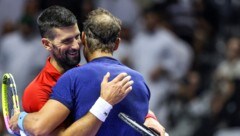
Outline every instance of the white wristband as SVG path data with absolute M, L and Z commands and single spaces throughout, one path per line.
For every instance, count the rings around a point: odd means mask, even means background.
M 100 120 L 103 122 L 105 121 L 109 113 L 112 108 L 112 105 L 110 104 L 102 98 L 100 96 L 90 110 L 90 112 L 94 115 Z

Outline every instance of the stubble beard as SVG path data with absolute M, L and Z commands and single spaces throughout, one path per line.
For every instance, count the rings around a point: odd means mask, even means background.
M 60 66 L 66 71 L 77 66 L 80 62 L 81 58 L 80 53 L 80 51 L 79 51 L 77 56 L 73 57 L 68 56 L 66 52 L 64 55 L 60 55 L 55 53 L 53 53 L 53 56 L 58 64 Z

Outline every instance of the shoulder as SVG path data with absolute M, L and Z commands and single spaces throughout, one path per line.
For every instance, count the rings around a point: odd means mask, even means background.
M 94 70 L 95 72 L 97 68 L 96 67 L 91 65 L 92 64 L 86 64 L 82 65 L 78 67 L 73 68 L 64 73 L 60 78 L 60 79 L 69 80 L 75 80 L 79 78 L 82 80 L 85 80 L 95 75 L 95 74 Z
M 123 64 L 124 68 L 124 71 L 128 73 L 130 75 L 140 80 L 144 80 L 144 79 L 141 73 L 135 70 L 124 65 Z
M 31 82 L 24 91 L 24 93 L 22 99 L 23 107 L 25 111 L 30 112 L 34 112 L 40 110 L 41 108 L 49 98 L 49 97 L 51 93 L 51 87 L 46 87 L 48 86 L 41 85 L 35 82 Z
M 33 96 L 33 100 L 36 96 L 44 96 L 49 95 L 52 91 L 51 89 L 53 85 L 51 84 L 52 85 L 48 84 L 44 84 L 40 82 L 39 83 L 36 79 L 34 80 L 25 88 L 24 93 L 24 97 L 29 97 L 29 98 Z
M 90 63 L 85 64 L 71 69 L 64 73 L 65 74 L 69 74 L 67 75 L 72 74 L 70 75 L 78 73 L 85 74 L 91 74 L 88 72 L 95 71 L 98 67 L 99 66 L 95 64 L 90 62 Z

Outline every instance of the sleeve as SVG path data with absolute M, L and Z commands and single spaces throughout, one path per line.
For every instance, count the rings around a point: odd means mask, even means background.
M 72 79 L 71 78 L 70 73 L 66 72 L 68 73 L 63 74 L 59 79 L 56 84 L 52 89 L 53 91 L 50 97 L 50 99 L 53 99 L 58 101 L 64 105 L 70 110 L 72 109 L 73 105 L 73 101 L 74 97 L 73 99 L 74 94 L 72 85 L 73 85 Z

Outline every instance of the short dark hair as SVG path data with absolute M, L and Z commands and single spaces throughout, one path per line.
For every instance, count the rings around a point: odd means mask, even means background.
M 90 53 L 92 53 L 98 49 L 101 49 L 101 51 L 111 53 L 114 51 L 115 43 L 115 42 L 119 36 L 119 34 L 121 30 L 121 21 L 110 13 L 110 12 L 102 8 L 98 8 L 98 9 L 91 11 L 88 15 L 86 20 L 83 24 L 83 31 L 85 32 L 86 36 L 87 44 L 89 48 Z
M 54 34 L 51 30 L 52 30 L 52 28 L 66 27 L 71 26 L 77 23 L 77 20 L 74 14 L 69 10 L 63 7 L 54 5 L 56 6 L 52 6 L 44 10 L 39 16 L 37 20 L 37 22 L 41 36 L 44 37 L 51 39 L 54 39 L 55 35 Z

